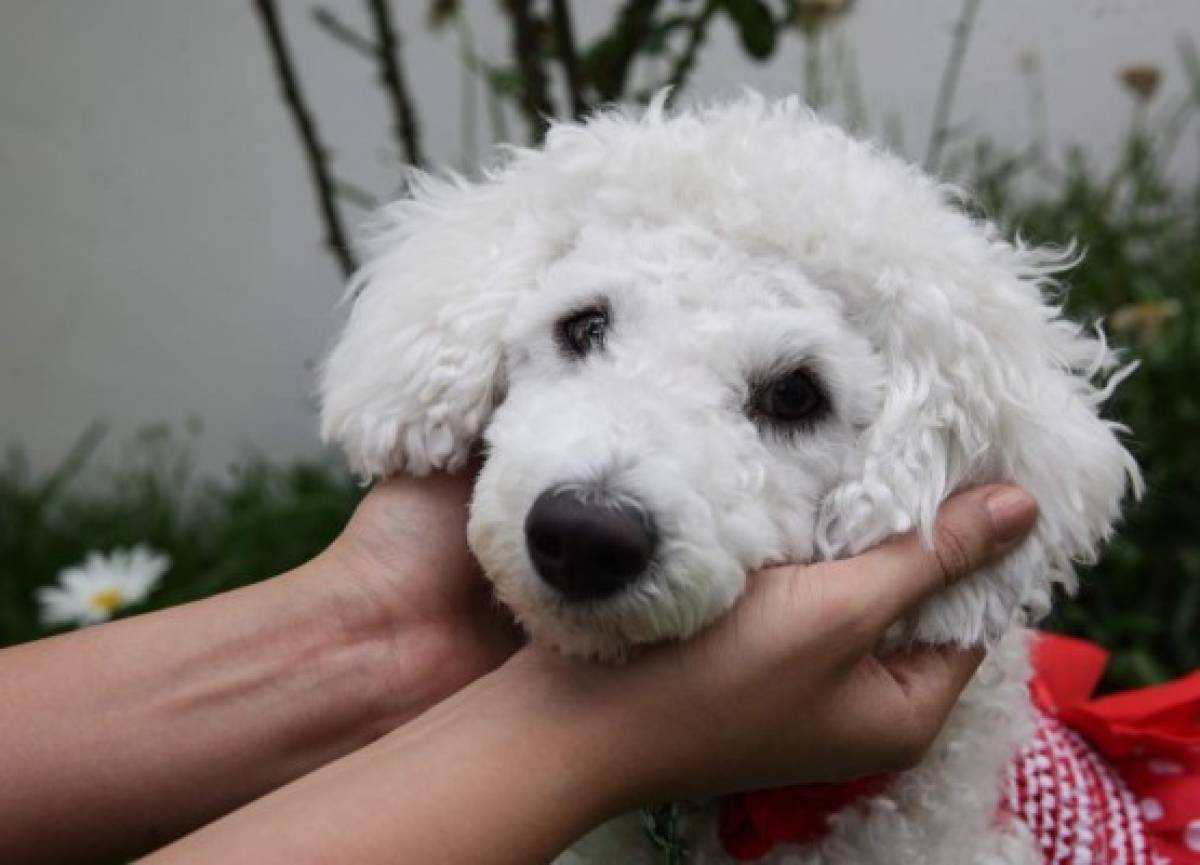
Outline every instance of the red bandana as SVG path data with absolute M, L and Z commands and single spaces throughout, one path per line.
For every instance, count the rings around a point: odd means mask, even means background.
M 1171 683 L 1097 699 L 1089 698 L 1109 658 L 1104 650 L 1080 640 L 1047 634 L 1040 636 L 1034 651 L 1035 676 L 1030 686 L 1038 716 L 1035 738 L 1023 747 L 1007 771 L 1003 816 L 1023 820 L 1037 841 L 1047 865 L 1200 865 L 1200 672 Z M 859 801 L 883 793 L 891 778 L 877 776 L 844 784 L 806 785 L 740 794 L 722 799 L 719 817 L 720 836 L 727 852 L 740 860 L 758 859 L 779 844 L 818 841 L 828 830 L 828 817 Z

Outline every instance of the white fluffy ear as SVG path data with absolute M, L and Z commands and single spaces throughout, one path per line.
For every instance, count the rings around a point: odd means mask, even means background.
M 452 470 L 464 464 L 497 402 L 502 376 L 501 329 L 517 293 L 529 284 L 529 270 L 511 250 L 529 250 L 537 244 L 513 241 L 521 226 L 494 185 L 474 185 L 460 179 L 440 180 L 421 174 L 414 179 L 411 197 L 382 209 L 368 243 L 369 258 L 349 286 L 353 305 L 347 324 L 323 366 L 320 378 L 323 438 L 342 446 L 353 469 L 367 477 L 403 471 L 419 474 L 443 468 Z
M 1040 519 L 1031 537 L 1001 564 L 979 573 L 930 601 L 898 636 L 930 643 L 995 641 L 1016 619 L 1035 620 L 1048 613 L 1054 584 L 1075 587 L 1072 562 L 1092 562 L 1118 517 L 1127 484 L 1142 492 L 1138 466 L 1116 437 L 1121 427 L 1098 416 L 1100 404 L 1126 374 L 1103 341 L 1063 318 L 1042 298 L 1042 291 L 1063 266 L 1063 255 L 996 244 L 991 247 L 992 261 L 947 286 L 910 274 L 891 274 L 875 295 L 888 301 L 862 314 L 889 369 L 890 386 L 879 419 L 863 433 L 851 477 L 825 499 L 818 527 L 818 543 L 827 557 L 857 553 L 893 534 L 917 528 L 930 543 L 938 504 L 957 489 L 992 481 L 1013 481 L 1033 493 L 1040 505 Z M 1110 373 L 1104 387 L 1094 381 Z

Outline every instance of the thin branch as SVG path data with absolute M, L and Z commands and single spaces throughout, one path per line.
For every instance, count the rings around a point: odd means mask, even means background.
M 513 52 L 521 78 L 520 105 L 530 125 L 531 140 L 535 143 L 541 143 L 549 127 L 549 118 L 555 116 L 555 111 L 549 95 L 548 79 L 540 56 L 540 48 L 530 7 L 530 0 L 512 0 Z
M 295 124 L 317 199 L 326 233 L 326 244 L 337 261 L 343 275 L 349 277 L 356 268 L 356 262 L 350 250 L 335 201 L 335 187 L 330 174 L 327 155 L 320 142 L 315 124 L 304 100 L 282 29 L 275 0 L 254 0 L 254 7 L 263 25 L 270 53 L 273 59 L 282 96 Z
M 889 149 L 899 153 L 905 153 L 905 138 L 903 120 L 898 112 L 889 112 L 885 117 L 883 123 L 883 139 Z
M 804 42 L 805 46 L 804 63 L 805 102 L 814 110 L 820 109 L 824 102 L 824 96 L 822 78 L 821 37 L 822 33 L 821 28 L 815 28 L 804 33 Z
M 677 95 L 684 87 L 693 68 L 700 49 L 706 37 L 709 24 L 719 5 L 719 0 L 707 0 L 703 9 L 695 17 L 689 26 L 687 40 L 684 50 L 674 63 L 666 81 L 671 88 L 668 100 L 673 102 Z
M 351 181 L 342 178 L 334 177 L 333 181 L 336 192 L 340 198 L 365 211 L 374 211 L 379 205 L 378 200 L 369 192 Z
M 1164 124 L 1160 134 L 1159 157 L 1160 163 L 1165 166 L 1171 162 L 1178 144 L 1192 119 L 1200 108 L 1200 55 L 1194 41 L 1187 37 L 1181 37 L 1176 45 L 1187 80 L 1188 91 Z
M 374 42 L 337 18 L 330 10 L 324 7 L 316 7 L 312 9 L 313 21 L 331 37 L 362 56 L 374 62 L 378 57 L 378 49 Z
M 924 162 L 926 169 L 932 172 L 936 171 L 950 133 L 949 123 L 956 91 L 970 38 L 981 0 L 964 0 L 962 11 L 954 29 L 950 52 L 939 85 L 928 148 Z
M 583 93 L 583 82 L 574 35 L 568 0 L 552 0 L 552 19 L 559 58 L 564 70 L 570 102 L 572 115 L 576 119 L 582 119 L 588 111 L 588 106 Z
M 477 122 L 479 95 L 479 76 L 472 62 L 473 50 L 473 38 L 465 12 L 453 15 L 459 44 L 460 66 L 460 141 L 462 165 L 464 171 L 470 171 L 478 161 L 478 141 Z
M 460 51 L 460 58 L 462 62 L 471 73 L 484 81 L 486 85 L 485 93 L 487 100 L 487 106 L 491 128 L 491 141 L 496 142 L 507 142 L 512 140 L 509 134 L 503 105 L 492 80 L 494 70 L 483 60 L 477 54 L 471 29 L 465 15 L 457 15 L 456 19 L 459 25 Z
M 1020 59 L 1020 71 L 1025 80 L 1027 109 L 1032 151 L 1035 156 L 1036 167 L 1043 173 L 1050 170 L 1046 112 L 1045 86 L 1041 71 L 1041 65 L 1038 56 L 1031 52 Z
M 851 131 L 862 133 L 867 132 L 869 127 L 869 116 L 859 74 L 855 53 L 852 44 L 839 34 L 834 44 L 834 53 L 835 73 L 842 86 L 842 97 L 846 107 L 846 115 L 847 123 Z
M 390 7 L 387 0 L 367 0 L 375 31 L 380 81 L 391 105 L 394 123 L 394 133 L 397 142 L 409 163 L 415 166 L 423 165 L 423 161 L 419 139 L 418 123 L 401 64 L 399 39 L 392 20 Z
M 619 14 L 614 33 L 610 38 L 613 45 L 612 54 L 595 71 L 593 78 L 599 96 L 604 101 L 617 101 L 624 92 L 629 71 L 638 49 L 642 46 L 660 0 L 627 0 Z

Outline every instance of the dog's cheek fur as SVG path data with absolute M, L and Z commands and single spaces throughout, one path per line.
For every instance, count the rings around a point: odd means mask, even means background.
M 1030 537 L 1011 555 L 936 597 L 892 635 L 895 639 L 940 643 L 994 642 L 1014 623 L 1036 621 L 1049 611 L 1054 585 L 1075 589 L 1074 562 L 1092 562 L 1113 528 L 1128 483 L 1140 494 L 1140 476 L 1136 465 L 1117 437 L 1120 427 L 1099 417 L 1099 405 L 1123 375 L 1105 343 L 1064 319 L 1042 299 L 1043 287 L 1063 265 L 1063 255 L 1011 247 L 998 250 L 1003 267 L 980 267 L 976 278 L 991 281 L 985 286 L 883 285 L 878 293 L 893 298 L 876 338 L 891 364 L 889 392 L 878 421 L 863 435 L 852 478 L 833 491 L 823 507 L 818 533 L 825 555 L 854 554 L 892 534 L 916 527 L 930 544 L 938 504 L 957 489 L 992 481 L 1013 481 L 1031 492 L 1040 504 L 1040 519 Z M 1095 381 L 1110 373 L 1110 385 Z

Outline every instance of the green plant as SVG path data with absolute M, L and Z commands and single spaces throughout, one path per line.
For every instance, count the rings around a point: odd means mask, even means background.
M 1150 111 L 1160 73 L 1153 67 L 1130 67 L 1119 76 L 1134 99 L 1131 124 L 1120 159 L 1107 171 L 1096 167 L 1081 148 L 1071 149 L 1060 169 L 1050 165 L 1037 145 L 1015 155 L 1004 155 L 986 143 L 975 143 L 967 161 L 980 208 L 1000 221 L 1007 234 L 1019 234 L 1031 242 L 1077 243 L 1083 260 L 1065 279 L 1063 304 L 1076 320 L 1102 322 L 1107 336 L 1140 366 L 1107 403 L 1106 414 L 1129 428 L 1127 440 L 1144 473 L 1148 492 L 1140 503 L 1127 502 L 1126 518 L 1100 562 L 1082 571 L 1082 589 L 1077 599 L 1060 603 L 1048 627 L 1092 639 L 1114 651 L 1105 684 L 1110 689 L 1159 681 L 1200 667 L 1200 527 L 1195 516 L 1200 510 L 1200 245 L 1200 188 L 1192 192 L 1167 176 L 1179 141 L 1200 105 L 1200 58 L 1191 42 L 1180 45 L 1181 65 L 1190 80 L 1191 94 L 1155 117 Z
M 1101 183 L 1080 153 L 1073 157 L 1056 198 L 1015 209 L 1010 216 L 1032 239 L 1076 237 L 1085 251 L 1084 261 L 1070 276 L 1065 302 L 1073 314 L 1086 320 L 1107 316 L 1107 332 L 1141 365 L 1135 374 L 1119 387 L 1107 412 L 1130 428 L 1129 443 L 1145 473 L 1147 493 L 1143 501 L 1128 508 L 1128 517 L 1102 560 L 1084 575 L 1084 588 L 1078 602 L 1061 604 L 1052 624 L 1066 631 L 1081 634 L 1115 650 L 1109 677 L 1111 686 L 1159 680 L 1200 666 L 1200 530 L 1195 515 L 1200 512 L 1200 335 L 1200 211 L 1195 202 L 1171 192 L 1145 138 L 1133 137 L 1121 172 Z
M 47 634 L 38 619 L 34 596 L 36 587 L 52 582 L 61 569 L 79 562 L 89 552 L 144 543 L 171 556 L 171 565 L 160 586 L 143 605 L 123 610 L 122 614 L 160 608 L 204 597 L 288 570 L 319 552 L 341 530 L 361 493 L 345 472 L 326 464 L 303 462 L 282 466 L 251 458 L 224 482 L 193 479 L 185 446 L 160 427 L 139 434 L 125 464 L 116 471 L 83 473 L 102 431 L 92 428 L 57 469 L 36 478 L 19 452 L 12 451 L 0 471 L 0 646 L 26 641 Z

